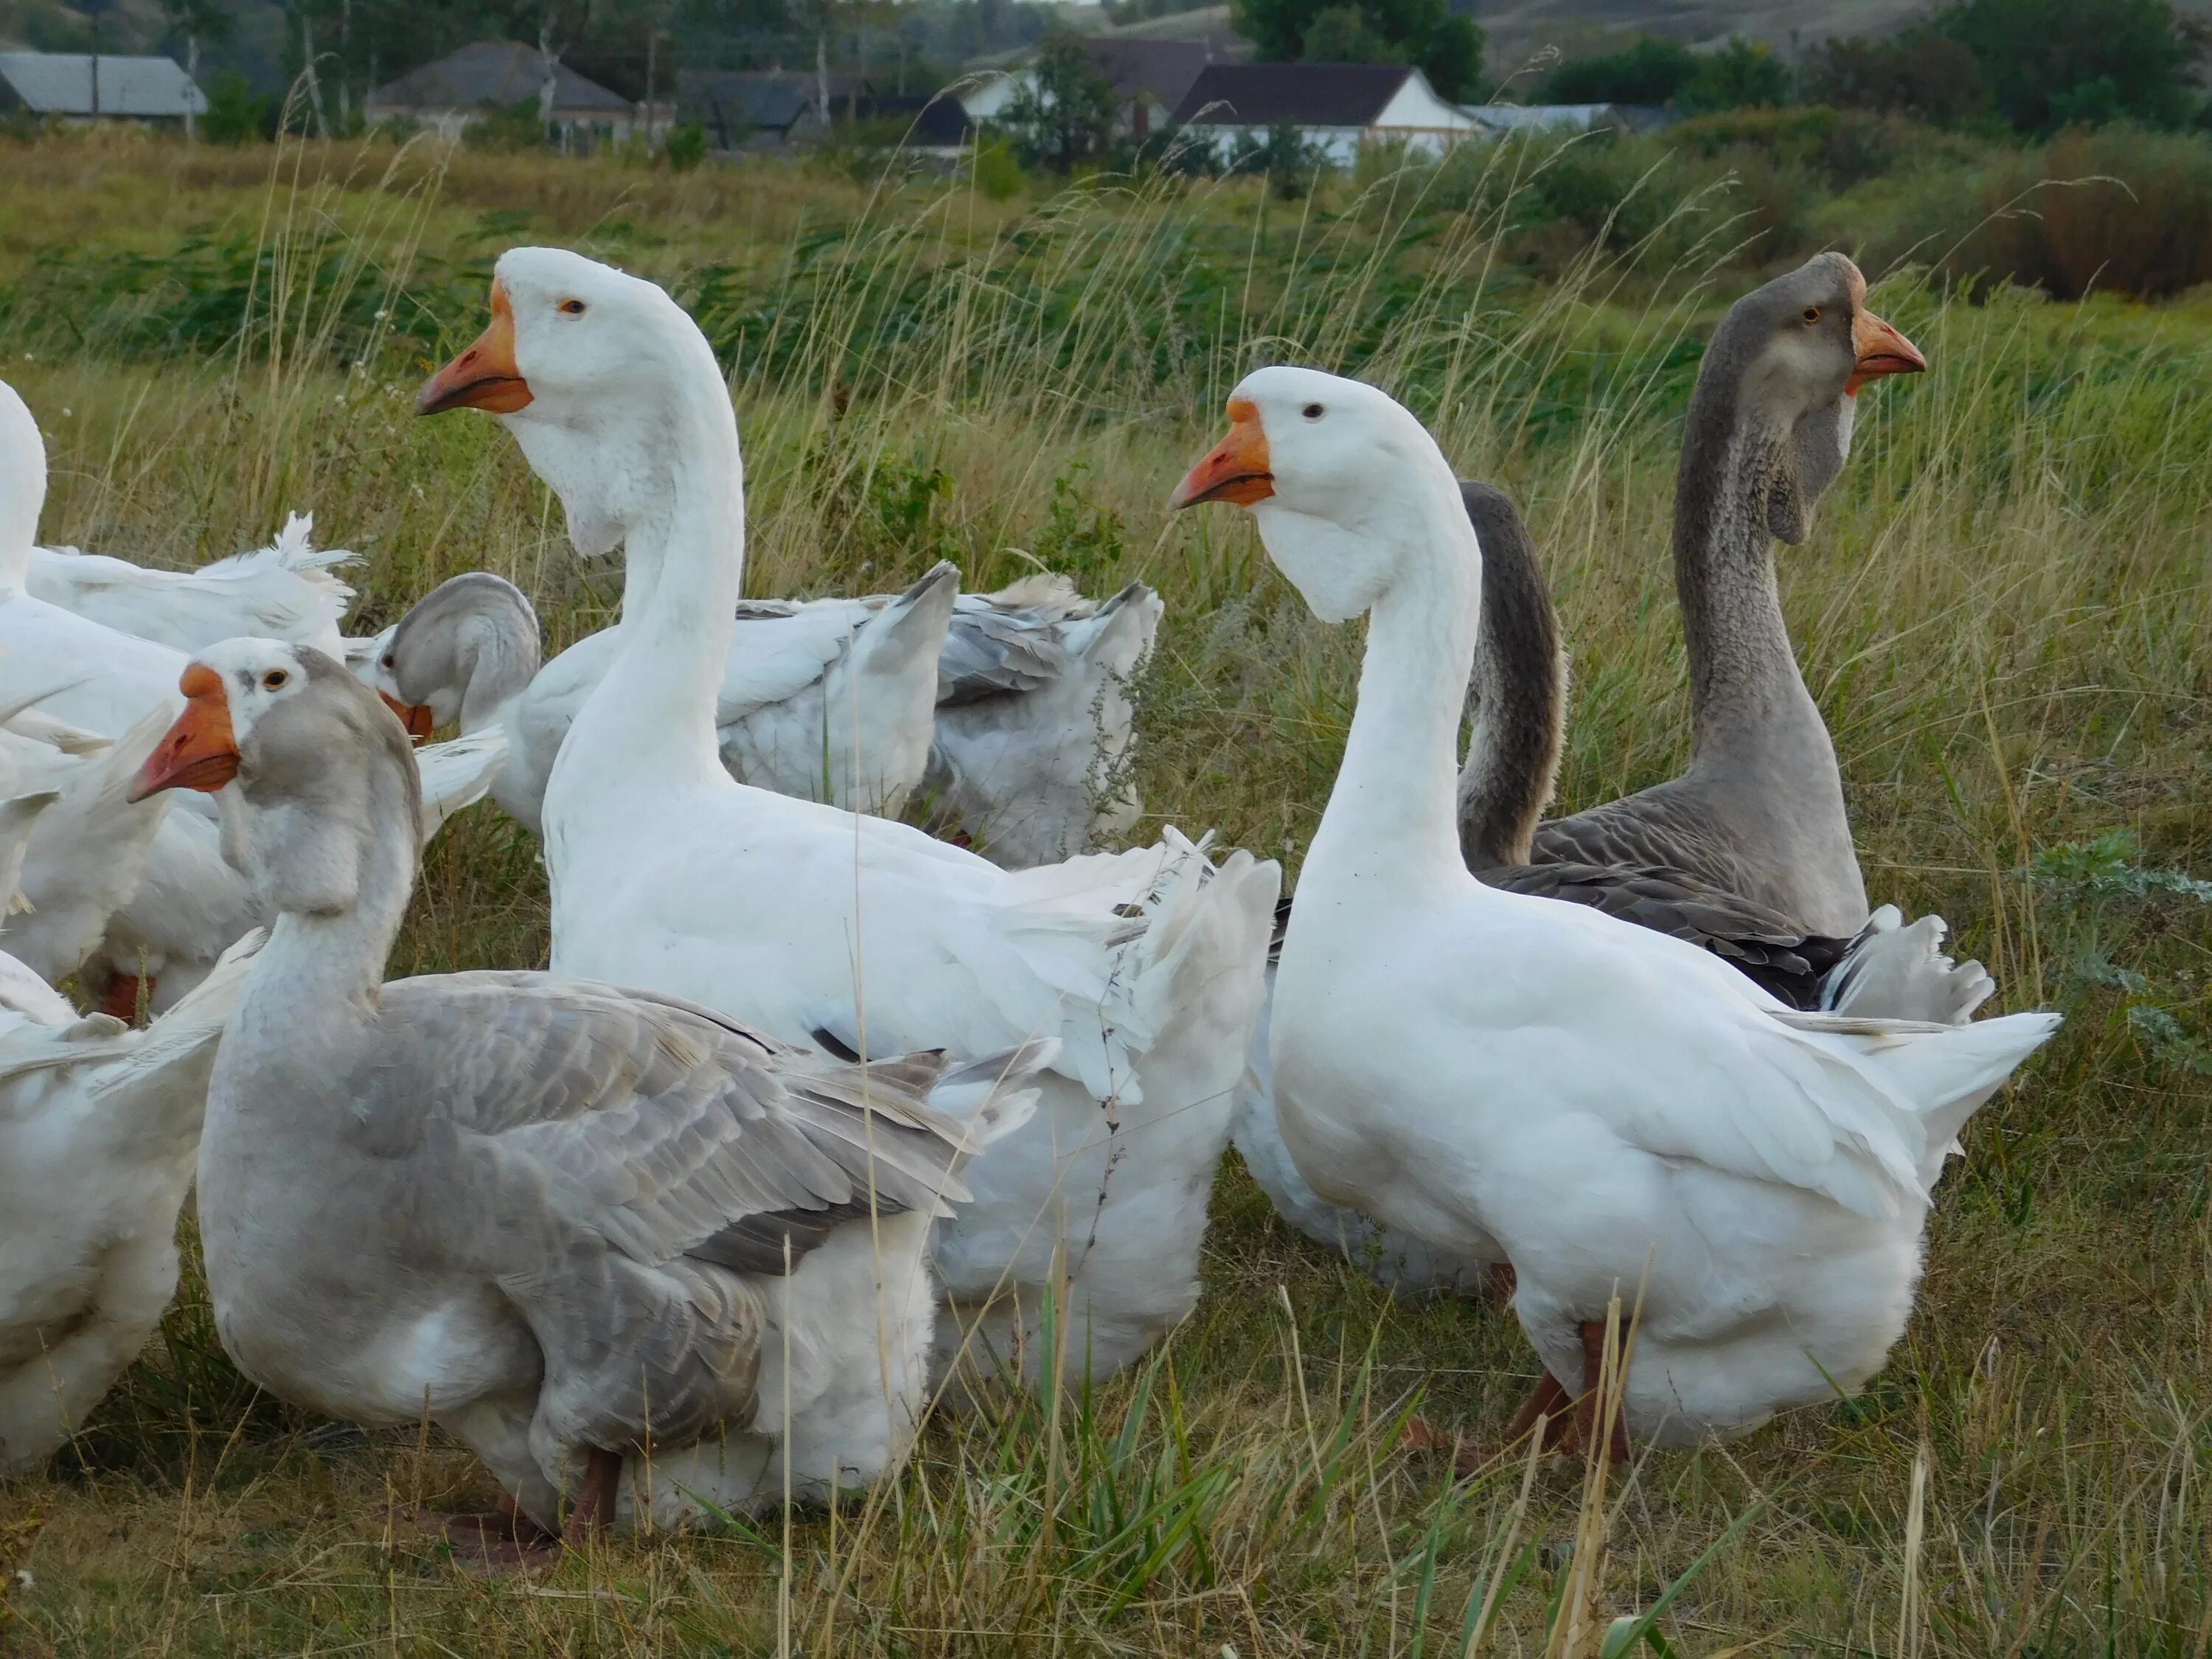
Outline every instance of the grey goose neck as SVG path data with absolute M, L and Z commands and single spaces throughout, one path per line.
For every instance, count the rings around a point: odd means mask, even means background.
M 1459 784 L 1459 821 L 1462 854 L 1475 872 L 1528 861 L 1532 836 L 1554 787 L 1562 747 L 1566 667 L 1558 622 L 1527 528 L 1509 495 L 1486 483 L 1461 481 L 1461 496 L 1481 546 L 1482 568 L 1478 646 L 1468 693 L 1474 728 Z

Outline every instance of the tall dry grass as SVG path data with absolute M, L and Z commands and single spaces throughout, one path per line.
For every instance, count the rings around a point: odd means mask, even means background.
M 2212 526 L 2212 338 L 2198 313 L 2052 304 L 2013 290 L 1968 306 L 1900 271 L 1875 301 L 1926 349 L 1930 373 L 1867 395 L 1853 459 L 1808 546 L 1782 555 L 1787 606 L 1808 679 L 1836 732 L 1873 890 L 1946 914 L 2019 1006 L 2064 1006 L 2063 1035 L 1976 1125 L 1940 1199 L 1921 1310 L 1869 1394 L 1724 1448 L 1657 1455 L 1595 1493 L 1576 1469 L 1510 1463 L 1460 1482 L 1395 1443 L 1407 1407 L 1474 1427 L 1500 1424 L 1533 1369 L 1516 1330 L 1471 1305 L 1398 1305 L 1278 1225 L 1240 1172 L 1224 1172 L 1201 1308 L 1153 1365 L 1096 1392 L 932 1426 L 903 1476 L 840 1510 L 608 1546 L 536 1584 L 474 1585 L 387 1516 L 396 1504 L 486 1497 L 473 1466 L 434 1437 L 337 1431 L 258 1400 L 222 1359 L 197 1282 L 70 1457 L 0 1491 L 0 1556 L 21 1567 L 0 1643 L 38 1652 L 1453 1654 L 1577 1650 L 2189 1654 L 2206 1648 L 2212 1063 L 2203 897 L 2166 871 L 2212 866 L 2203 756 L 2212 642 L 2203 550 Z M 606 619 L 617 582 L 568 556 L 556 510 L 490 422 L 411 421 L 418 372 L 477 325 L 488 258 L 507 240 L 562 240 L 668 280 L 725 351 L 748 446 L 753 591 L 888 587 L 948 555 L 980 586 L 1047 562 L 1103 590 L 1140 576 L 1167 595 L 1170 622 L 1141 691 L 1143 786 L 1153 815 L 1297 861 L 1319 813 L 1350 714 L 1358 638 L 1313 623 L 1235 521 L 1164 512 L 1165 489 L 1214 435 L 1223 395 L 1255 362 L 1304 360 L 1378 379 L 1423 411 L 1462 469 L 1508 484 L 1528 509 L 1576 656 L 1565 806 L 1662 778 L 1686 757 L 1684 673 L 1664 550 L 1674 450 L 1699 337 L 1734 291 L 1711 271 L 1737 230 L 1726 195 L 1668 198 L 1537 284 L 1499 256 L 1525 174 L 1468 189 L 1418 173 L 1288 205 L 1251 186 L 1095 184 L 1043 204 L 989 204 L 954 183 L 854 184 L 773 169 L 675 181 L 599 167 L 325 149 L 188 159 L 109 140 L 9 152 L 0 215 L 21 254 L 0 270 L 0 368 L 39 410 L 56 459 L 46 536 L 180 563 L 263 539 L 288 506 L 313 506 L 324 534 L 361 549 L 364 629 L 459 568 L 498 568 L 533 593 L 557 644 Z M 434 848 L 394 972 L 544 960 L 544 896 L 528 842 L 486 808 Z M 1674 252 L 1667 281 L 1640 270 L 1656 238 Z

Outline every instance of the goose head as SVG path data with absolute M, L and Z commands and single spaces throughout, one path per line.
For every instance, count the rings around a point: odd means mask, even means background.
M 33 415 L 21 396 L 4 381 L 0 381 L 0 582 L 20 586 L 26 575 L 46 492 L 47 466 L 45 444 Z
M 665 514 L 672 485 L 691 450 L 684 441 L 694 421 L 720 423 L 734 444 L 734 421 L 719 366 L 696 324 L 660 287 L 566 250 L 522 246 L 505 252 L 495 264 L 490 299 L 491 321 L 479 338 L 429 379 L 417 397 L 418 415 L 473 407 L 495 414 L 562 502 L 575 550 L 588 558 L 613 551 L 640 526 Z
M 1866 280 L 1852 261 L 1839 252 L 1825 252 L 1745 296 L 1729 308 L 1701 365 L 1691 417 L 1693 434 L 1731 428 L 1757 459 L 1757 483 L 1749 509 L 1759 514 L 1771 535 L 1794 545 L 1809 534 L 1812 509 L 1840 471 L 1849 454 L 1858 392 L 1868 384 L 1889 375 L 1922 372 L 1926 361 L 1908 339 L 1866 307 Z
M 494 573 L 477 571 L 458 575 L 440 585 L 408 611 L 380 649 L 375 666 L 376 686 L 413 737 L 455 721 L 471 732 L 488 721 L 534 678 L 541 660 L 539 625 L 534 609 L 518 587 Z
M 1432 437 L 1411 412 L 1371 386 L 1309 368 L 1279 366 L 1259 369 L 1243 380 L 1227 401 L 1231 431 L 1176 489 L 1169 504 L 1177 509 L 1213 501 L 1249 507 L 1271 558 L 1324 622 L 1341 623 L 1364 612 L 1405 574 L 1411 559 L 1434 556 L 1437 492 L 1448 498 L 1446 522 L 1464 526 L 1451 471 Z
M 334 659 L 313 648 L 259 638 L 238 638 L 203 649 L 186 667 L 179 684 L 187 704 L 145 763 L 130 790 L 133 802 L 172 787 L 215 793 L 236 782 L 235 811 L 226 813 L 224 854 L 256 884 L 264 901 L 281 911 L 331 915 L 354 908 L 383 842 L 398 845 L 411 866 L 420 813 L 420 780 L 405 732 L 376 695 Z

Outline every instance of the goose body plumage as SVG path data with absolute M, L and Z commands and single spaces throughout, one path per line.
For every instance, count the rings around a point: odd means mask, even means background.
M 957 568 L 944 562 L 904 592 L 868 600 L 828 599 L 790 605 L 741 605 L 715 707 L 719 753 L 732 776 L 764 788 L 866 811 L 896 813 L 922 780 L 931 738 L 935 668 L 957 590 Z M 491 791 L 506 811 L 541 834 L 544 788 L 569 726 L 619 650 L 617 629 L 593 633 L 539 667 L 538 621 L 526 596 L 501 578 L 479 571 L 453 579 L 421 601 L 356 671 L 381 692 L 440 725 L 458 719 L 465 733 L 500 729 L 507 756 Z
M 403 732 L 336 660 L 308 648 L 243 639 L 200 654 L 185 710 L 146 768 L 144 787 L 211 787 L 206 768 L 227 759 L 237 781 L 229 848 L 278 919 L 244 983 L 210 1085 L 198 1192 L 210 1294 L 225 1349 L 261 1385 L 308 1408 L 369 1424 L 435 1419 L 481 1457 L 532 1522 L 554 1529 L 596 1455 L 620 1460 L 603 1520 L 677 1522 L 721 1507 L 823 1497 L 896 1467 L 922 1409 L 936 1292 L 927 1267 L 927 1230 L 963 1197 L 957 1161 L 1029 1109 L 1025 1078 L 1048 1049 L 996 1054 L 984 1074 L 949 1073 L 940 1054 L 884 1060 L 868 1072 L 786 1045 L 674 998 L 537 973 L 477 973 L 380 982 L 414 878 L 419 789 Z
M 353 593 L 333 572 L 357 556 L 344 549 L 318 549 L 313 544 L 313 515 L 293 513 L 269 547 L 226 556 L 191 570 L 168 571 L 70 547 L 33 548 L 23 586 L 33 596 L 113 629 L 188 653 L 237 635 L 256 635 L 305 643 L 336 655 L 342 648 L 340 628 Z
M 740 782 L 889 817 L 919 787 L 935 829 L 965 829 L 993 862 L 1016 868 L 1088 851 L 1134 823 L 1137 799 L 1120 773 L 1133 738 L 1128 682 L 1156 634 L 1162 607 L 1151 590 L 1137 583 L 1102 604 L 1079 596 L 1064 577 L 1033 578 L 995 594 L 957 594 L 956 568 L 942 563 L 905 592 L 856 599 L 740 602 L 717 703 L 717 737 L 725 766 Z M 538 619 L 526 596 L 502 578 L 478 571 L 448 580 L 353 658 L 358 675 L 404 707 L 425 710 L 424 728 L 459 720 L 465 732 L 502 726 L 511 756 L 494 792 L 509 814 L 537 831 L 553 760 L 583 700 L 604 675 L 617 646 L 612 629 L 586 637 L 539 669 Z M 934 671 L 924 657 L 939 642 Z
M 517 249 L 501 258 L 488 336 L 424 389 L 422 408 L 484 400 L 562 498 L 580 553 L 628 544 L 622 647 L 562 745 L 544 798 L 556 970 L 647 986 L 722 1010 L 784 1040 L 871 1054 L 921 1045 L 971 1057 L 1049 1037 L 1059 1049 L 1030 1124 L 997 1143 L 967 1170 L 972 1201 L 940 1228 L 934 1257 L 953 1305 L 951 1344 L 972 1333 L 988 1366 L 1023 1351 L 1030 1376 L 1045 1364 L 1033 1341 L 1042 1304 L 1056 1283 L 1067 1368 L 1105 1375 L 1140 1352 L 1194 1303 L 1206 1204 L 1258 1000 L 1278 869 L 1238 852 L 1217 864 L 1181 836 L 1144 848 L 1012 872 L 908 826 L 738 784 L 720 764 L 712 718 L 742 576 L 742 466 L 732 409 L 711 352 L 692 321 L 659 289 L 556 249 Z M 514 392 L 501 394 L 480 366 L 504 358 Z
M 1138 581 L 1102 602 L 1080 596 L 1065 576 L 1035 576 L 994 593 L 961 595 L 939 668 L 935 736 L 924 787 L 933 827 L 964 829 L 988 859 L 1006 868 L 1024 868 L 1100 849 L 1127 832 L 1142 811 L 1127 763 L 1133 738 L 1133 680 L 1153 647 L 1164 607 L 1155 591 Z
M 145 1345 L 176 1288 L 176 1223 L 192 1171 L 216 1044 L 243 979 L 243 959 L 226 963 L 144 1031 L 101 1014 L 82 1017 L 14 957 L 0 956 L 0 1476 L 33 1468 L 64 1441 Z
M 1448 465 L 1419 422 L 1375 389 L 1313 371 L 1270 368 L 1247 377 L 1231 402 L 1234 431 L 1177 491 L 1177 504 L 1220 498 L 1251 504 L 1268 553 L 1325 622 L 1370 615 L 1359 696 L 1342 767 L 1309 853 L 1281 950 L 1272 1019 L 1272 1083 L 1285 1146 L 1315 1191 L 1437 1249 L 1514 1265 L 1516 1314 L 1549 1372 L 1574 1394 L 1585 1384 L 1586 1331 L 1614 1296 L 1643 1307 L 1624 1400 L 1628 1431 L 1662 1444 L 1736 1432 L 1865 1382 L 1902 1331 L 1921 1272 L 1923 1230 L 1935 1182 L 1966 1119 L 2057 1025 L 2055 1015 L 2016 1015 L 1960 1028 L 1808 1016 L 1786 1008 L 1709 951 L 1601 912 L 1486 887 L 1464 867 L 1454 803 L 1461 695 L 1475 653 L 1480 550 Z

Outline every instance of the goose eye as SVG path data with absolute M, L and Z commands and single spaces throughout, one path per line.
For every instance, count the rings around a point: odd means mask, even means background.
M 394 653 L 387 653 L 381 657 L 381 665 L 386 668 L 392 668 L 396 666 L 396 659 Z
M 586 309 L 586 304 L 581 300 L 571 298 L 560 303 L 557 308 L 563 314 L 573 316 L 580 316 L 584 314 Z
M 1817 305 L 1806 307 L 1802 314 L 1803 319 L 1808 325 L 1818 323 L 1823 315 L 1822 308 Z
M 1316 421 L 1322 418 L 1325 413 L 1324 406 L 1317 402 L 1305 405 L 1302 412 L 1305 418 L 1310 421 Z
M 272 691 L 282 688 L 289 683 L 289 674 L 283 669 L 272 669 L 263 675 L 262 684 L 264 688 Z

